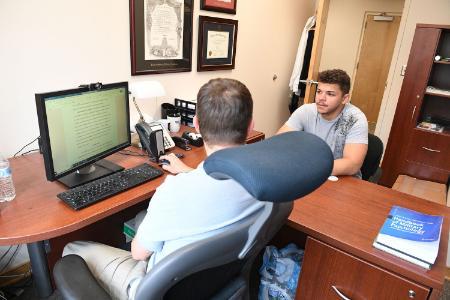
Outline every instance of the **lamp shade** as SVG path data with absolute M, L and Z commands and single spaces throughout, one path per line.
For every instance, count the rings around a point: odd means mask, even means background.
M 165 91 L 164 87 L 162 85 L 159 81 L 152 80 L 150 81 L 144 81 L 132 82 L 130 85 L 130 90 L 134 97 L 138 99 L 157 97 L 163 96 L 166 94 Z

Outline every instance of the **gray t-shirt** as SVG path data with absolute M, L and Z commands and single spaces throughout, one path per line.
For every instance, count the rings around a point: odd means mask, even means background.
M 338 159 L 343 157 L 343 152 L 345 144 L 350 144 L 354 143 L 363 144 L 368 144 L 368 125 L 367 120 L 363 112 L 355 106 L 350 103 L 346 104 L 342 112 L 333 120 L 326 120 L 319 114 L 315 103 L 301 105 L 291 116 L 286 123 L 289 127 L 311 133 L 316 135 L 325 141 L 330 147 L 333 153 L 334 159 Z M 361 178 L 360 170 L 355 176 Z

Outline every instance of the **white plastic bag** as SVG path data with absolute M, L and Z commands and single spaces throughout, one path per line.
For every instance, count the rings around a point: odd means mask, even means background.
M 294 244 L 292 243 L 279 250 L 273 246 L 267 246 L 263 258 L 263 263 L 259 271 L 261 277 L 258 298 L 260 300 L 294 300 L 299 276 L 301 269 L 301 265 L 303 258 L 304 250 L 300 249 Z

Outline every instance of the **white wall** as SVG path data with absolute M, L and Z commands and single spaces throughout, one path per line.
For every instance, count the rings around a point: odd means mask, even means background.
M 185 99 L 195 99 L 199 87 L 209 79 L 217 77 L 228 77 L 240 80 L 246 84 L 252 93 L 255 102 L 254 115 L 257 129 L 271 136 L 288 117 L 288 84 L 300 35 L 307 18 L 314 13 L 315 0 L 284 0 L 282 5 L 277 1 L 268 0 L 252 1 L 237 1 L 237 16 L 198 10 L 201 2 L 194 0 L 194 7 L 192 72 L 138 76 L 130 76 L 129 21 L 129 1 L 85 0 L 74 1 L 60 0 L 0 0 L 0 129 L 0 151 L 9 157 L 39 134 L 34 98 L 34 93 L 73 88 L 80 84 L 100 81 L 104 83 L 150 79 L 157 79 L 165 86 L 168 95 L 158 100 L 158 104 L 151 101 L 142 104 L 143 110 L 152 115 L 161 102 L 172 102 L 174 97 Z M 236 68 L 230 71 L 196 72 L 197 36 L 199 14 L 239 20 L 237 45 Z M 275 81 L 271 80 L 275 73 L 279 78 Z M 35 143 L 27 149 L 37 148 Z
M 401 13 L 403 9 L 404 0 L 330 0 L 329 10 L 320 65 L 320 71 L 335 68 L 339 68 L 344 70 L 353 78 L 358 55 L 360 41 L 362 36 L 364 20 L 366 12 L 376 12 Z
M 375 132 L 383 141 L 386 147 L 393 120 L 404 76 L 400 76 L 402 66 L 407 64 L 408 59 L 416 26 L 417 23 L 438 24 L 450 25 L 450 1 L 446 0 L 434 0 L 431 2 L 420 0 L 406 0 L 403 13 L 396 44 L 394 50 L 393 57 L 388 77 L 387 86 L 385 90 L 382 102 Z

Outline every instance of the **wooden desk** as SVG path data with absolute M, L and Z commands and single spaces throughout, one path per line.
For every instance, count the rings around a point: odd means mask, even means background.
M 418 297 L 431 292 L 431 299 L 436 299 L 443 287 L 449 230 L 450 210 L 446 207 L 360 180 L 348 177 L 342 177 L 336 182 L 329 181 L 313 193 L 296 202 L 288 223 L 291 232 L 287 239 L 295 241 L 301 236 L 308 236 L 304 261 L 299 286 L 298 299 L 325 299 L 330 296 L 328 287 L 324 287 L 323 272 L 329 270 L 325 277 L 336 281 L 339 288 L 350 297 L 358 298 L 360 286 L 371 289 L 373 298 L 382 299 L 376 292 L 382 290 L 407 292 L 412 283 L 417 292 L 417 299 L 427 299 Z M 92 232 L 97 233 L 97 229 L 102 226 L 108 231 L 113 231 L 104 221 L 131 209 L 139 204 L 145 204 L 166 176 L 154 180 L 79 211 L 74 211 L 61 202 L 55 195 L 67 188 L 58 183 L 46 182 L 42 157 L 36 153 L 10 160 L 18 198 L 11 202 L 0 204 L 0 245 L 27 243 L 31 259 L 34 277 L 40 290 L 41 297 L 46 297 L 51 290 L 43 240 L 53 240 L 51 256 L 59 257 L 63 243 L 75 239 L 74 232 L 84 232 L 99 224 Z M 444 222 L 439 253 L 436 263 L 430 272 L 372 247 L 372 243 L 392 205 L 398 205 L 426 213 L 444 215 Z M 132 167 L 148 160 L 144 158 L 116 154 L 108 158 L 125 167 Z M 204 148 L 195 148 L 186 153 L 185 162 L 191 166 L 195 166 L 205 158 Z M 262 139 L 265 135 L 253 131 L 247 140 L 250 142 Z M 341 281 L 356 278 L 361 281 L 350 283 L 350 288 Z M 309 292 L 313 293 L 323 291 L 323 297 L 310 297 Z M 184 152 L 176 148 L 173 152 Z M 347 270 L 351 274 L 341 275 Z
M 74 211 L 56 197 L 57 193 L 64 192 L 67 188 L 59 182 L 47 182 L 45 174 L 44 162 L 40 154 L 31 154 L 11 159 L 10 162 L 17 196 L 12 202 L 0 203 L 0 245 L 27 244 L 33 271 L 33 275 L 37 283 L 40 296 L 45 297 L 52 293 L 48 272 L 47 258 L 43 240 L 48 240 L 74 232 L 122 211 L 148 199 L 153 195 L 156 189 L 164 180 L 166 174 L 156 179 L 85 208 L 79 211 Z M 196 167 L 206 156 L 204 148 L 192 147 L 192 151 L 185 151 L 175 147 L 172 152 L 185 154 L 184 162 L 191 167 Z M 144 162 L 149 162 L 147 157 L 128 156 L 117 153 L 107 158 L 110 160 L 126 168 L 133 167 Z M 248 137 L 247 142 L 252 143 L 264 139 L 264 134 L 253 130 Z M 61 254 L 61 247 L 52 248 L 52 254 L 58 258 Z M 192 130 L 183 126 L 179 134 L 184 130 Z M 132 147 L 132 151 L 140 151 L 139 149 Z
M 450 211 L 447 207 L 377 185 L 350 177 L 340 177 L 337 182 L 328 181 L 316 191 L 296 202 L 288 222 L 289 226 L 306 234 L 308 238 L 297 295 L 297 299 L 338 299 L 330 285 L 336 285 L 349 299 L 408 299 L 408 293 L 411 288 L 416 294 L 415 299 L 438 299 L 443 287 L 446 268 L 446 261 L 449 233 Z M 429 271 L 374 248 L 372 244 L 393 204 L 425 213 L 444 216 L 439 252 L 435 265 Z M 427 298 L 430 292 L 432 297 Z

